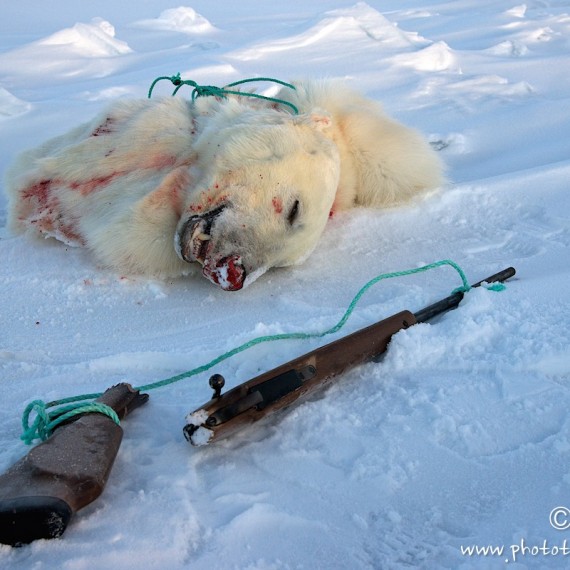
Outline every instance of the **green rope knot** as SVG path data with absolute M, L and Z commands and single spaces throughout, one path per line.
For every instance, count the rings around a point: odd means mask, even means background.
M 506 285 L 500 282 L 496 282 L 496 283 L 487 284 L 483 284 L 484 288 L 490 291 L 499 292 L 506 290 Z
M 160 76 L 153 81 L 149 89 L 148 98 L 151 98 L 155 86 L 159 81 L 166 80 L 171 82 L 175 87 L 172 93 L 173 97 L 185 85 L 192 87 L 191 100 L 194 101 L 199 97 L 213 96 L 225 99 L 229 95 L 233 95 L 260 99 L 287 106 L 292 110 L 295 115 L 299 114 L 298 108 L 293 104 L 288 101 L 282 99 L 260 95 L 260 94 L 235 90 L 230 88 L 247 83 L 254 82 L 270 82 L 279 84 L 296 91 L 295 85 L 273 78 L 264 77 L 256 78 L 250 78 L 234 82 L 221 87 L 206 85 L 200 85 L 192 80 L 183 80 L 180 76 L 180 72 L 173 76 Z
M 482 283 L 480 287 L 490 291 L 497 292 L 501 292 L 506 290 L 506 285 L 500 282 L 496 282 L 494 283 Z M 467 286 L 463 285 L 463 286 L 457 288 L 452 291 L 452 294 L 461 293 L 466 293 L 471 290 L 471 286 L 467 285 Z
M 29 445 L 36 439 L 47 440 L 51 435 L 56 427 L 78 415 L 88 413 L 99 413 L 107 416 L 120 426 L 120 421 L 118 415 L 111 407 L 99 402 L 74 403 L 66 405 L 59 405 L 70 400 L 77 400 L 77 398 L 69 398 L 71 399 L 57 401 L 47 404 L 41 400 L 34 400 L 26 407 L 22 419 L 23 432 L 21 438 L 25 443 Z M 53 406 L 61 406 L 52 412 L 48 412 L 46 409 Z M 36 414 L 34 421 L 30 425 L 30 417 L 32 413 Z

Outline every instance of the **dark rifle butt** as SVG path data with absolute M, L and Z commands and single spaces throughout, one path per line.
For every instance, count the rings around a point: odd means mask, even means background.
M 106 484 L 122 440 L 123 429 L 107 416 L 99 413 L 84 413 L 57 428 L 49 438 L 35 447 L 25 456 L 0 476 L 0 543 L 18 546 L 40 539 L 56 538 L 62 535 L 73 515 L 100 496 Z M 148 401 L 148 395 L 139 393 L 128 384 L 122 383 L 107 390 L 97 401 L 111 407 L 121 419 L 134 409 Z
M 418 323 L 427 321 L 442 313 L 457 308 L 465 293 L 458 292 L 417 312 L 403 311 L 297 358 L 221 394 L 222 383 L 217 379 L 211 386 L 216 390 L 211 400 L 187 416 L 183 432 L 187 440 L 195 446 L 205 445 L 228 436 L 261 419 L 298 401 L 303 400 L 312 393 L 323 388 L 348 369 L 365 362 L 378 360 L 386 350 L 393 335 L 399 331 Z M 478 287 L 486 283 L 502 282 L 515 275 L 515 269 L 510 267 L 470 286 Z

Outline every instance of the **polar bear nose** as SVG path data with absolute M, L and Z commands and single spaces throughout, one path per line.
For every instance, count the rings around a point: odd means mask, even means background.
M 214 219 L 219 216 L 226 206 L 222 205 L 212 210 L 200 215 L 193 215 L 186 221 L 175 237 L 175 248 L 178 254 L 184 261 L 191 262 L 197 261 L 204 265 L 207 255 L 209 247 L 209 242 L 211 238 L 211 230 Z
M 242 259 L 239 255 L 235 254 L 223 258 L 216 261 L 210 260 L 205 264 L 202 271 L 204 276 L 213 283 L 219 286 L 224 290 L 229 291 L 236 291 L 242 289 L 246 276 L 246 271 L 242 263 Z

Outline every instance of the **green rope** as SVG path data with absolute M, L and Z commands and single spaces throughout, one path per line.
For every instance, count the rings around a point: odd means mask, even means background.
M 95 402 L 90 402 L 79 404 L 75 404 L 61 405 L 72 399 L 87 399 L 94 395 L 88 395 L 76 398 L 72 398 L 58 401 L 47 404 L 40 400 L 35 400 L 28 405 L 25 410 L 22 419 L 23 432 L 21 438 L 25 443 L 29 445 L 36 439 L 40 439 L 44 441 L 50 436 L 55 428 L 79 414 L 92 413 L 98 413 L 106 415 L 119 425 L 120 421 L 116 413 L 111 407 L 101 403 Z M 58 409 L 50 413 L 47 412 L 47 408 L 55 405 L 61 406 Z M 34 421 L 31 425 L 29 419 L 32 412 L 36 414 Z
M 382 280 L 416 274 L 444 266 L 449 266 L 456 270 L 462 281 L 462 286 L 456 289 L 452 293 L 469 291 L 470 285 L 463 270 L 454 262 L 450 260 L 443 260 L 416 268 L 402 271 L 380 274 L 366 283 L 353 298 L 345 312 L 338 322 L 330 328 L 320 332 L 295 332 L 261 336 L 250 340 L 220 355 L 209 362 L 193 369 L 160 381 L 140 386 L 134 389 L 142 391 L 147 391 L 163 387 L 197 375 L 210 369 L 222 362 L 252 347 L 262 343 L 284 340 L 304 340 L 324 337 L 335 333 L 343 328 L 363 295 L 373 286 Z M 89 412 L 98 412 L 106 414 L 119 424 L 119 420 L 112 409 L 96 402 L 84 404 L 75 404 L 79 402 L 95 399 L 101 396 L 101 392 L 58 400 L 46 404 L 40 400 L 32 401 L 25 410 L 22 422 L 24 430 L 22 440 L 29 444 L 36 439 L 46 440 L 56 426 L 76 415 Z M 506 288 L 501 282 L 486 286 L 489 290 L 500 291 Z M 33 423 L 29 425 L 29 417 L 32 411 L 36 412 L 36 417 Z M 48 414 L 47 407 L 63 406 Z
M 264 77 L 246 79 L 234 82 L 222 87 L 204 85 L 200 85 L 192 80 L 182 80 L 179 72 L 174 76 L 160 76 L 153 81 L 149 89 L 148 98 L 151 98 L 155 86 L 159 81 L 166 80 L 170 81 L 175 87 L 172 96 L 176 95 L 180 88 L 185 85 L 193 87 L 191 98 L 192 101 L 199 97 L 210 96 L 218 97 L 226 99 L 227 95 L 232 95 L 255 98 L 269 101 L 287 106 L 292 110 L 294 114 L 299 115 L 299 110 L 295 105 L 285 100 L 261 95 L 256 93 L 252 93 L 229 89 L 228 88 L 251 82 L 273 82 L 287 87 L 293 90 L 297 89 L 293 85 L 277 79 Z

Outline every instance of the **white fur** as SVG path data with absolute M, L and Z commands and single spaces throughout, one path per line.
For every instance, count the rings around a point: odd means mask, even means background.
M 8 172 L 9 224 L 14 231 L 30 231 L 89 248 L 99 262 L 122 272 L 175 277 L 190 272 L 192 266 L 177 255 L 187 220 L 222 205 L 227 206 L 212 223 L 203 273 L 212 279 L 206 268 L 230 257 L 242 263 L 249 276 L 257 276 L 271 267 L 295 264 L 307 257 L 315 246 L 331 212 L 357 206 L 385 207 L 401 203 L 423 190 L 442 184 L 442 164 L 419 133 L 387 117 L 378 105 L 339 83 L 309 81 L 296 83 L 296 90 L 285 88 L 277 95 L 299 107 L 300 115 L 293 115 L 287 107 L 241 97 L 219 100 L 210 96 L 191 103 L 180 97 L 151 100 L 119 101 L 92 121 L 21 155 Z M 298 200 L 297 215 L 293 218 L 291 210 Z

